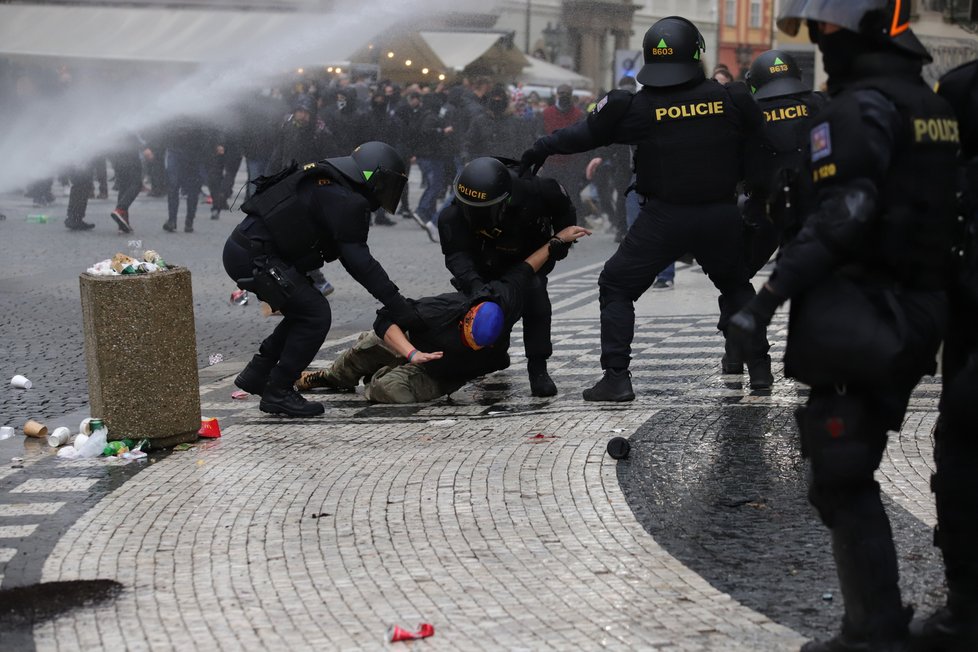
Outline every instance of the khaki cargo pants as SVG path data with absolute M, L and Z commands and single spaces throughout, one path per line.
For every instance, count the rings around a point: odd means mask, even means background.
M 465 383 L 437 380 L 426 373 L 422 365 L 409 364 L 405 358 L 396 354 L 371 330 L 360 335 L 356 344 L 338 357 L 327 371 L 304 372 L 297 385 L 301 390 L 315 387 L 354 390 L 362 379 L 365 385 L 365 399 L 376 403 L 410 403 L 430 401 L 458 390 Z

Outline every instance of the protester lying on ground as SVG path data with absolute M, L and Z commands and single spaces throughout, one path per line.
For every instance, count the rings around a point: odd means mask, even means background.
M 582 227 L 569 226 L 499 278 L 487 283 L 482 290 L 472 293 L 449 293 L 410 301 L 418 314 L 423 325 L 405 331 L 393 322 L 387 308 L 379 310 L 374 330 L 362 333 L 354 346 L 339 356 L 327 370 L 305 371 L 296 385 L 300 391 L 321 387 L 353 391 L 363 379 L 365 386 L 364 397 L 375 403 L 408 403 L 429 401 L 452 393 L 476 378 L 507 368 L 510 362 L 508 351 L 512 327 L 522 317 L 526 286 L 551 257 L 560 259 L 575 241 L 592 232 Z

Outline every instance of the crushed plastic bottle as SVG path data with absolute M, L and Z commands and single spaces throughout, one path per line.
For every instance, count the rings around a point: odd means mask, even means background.
M 117 456 L 128 452 L 136 445 L 131 439 L 124 439 L 122 440 L 108 442 L 101 452 L 105 456 Z
M 28 223 L 43 224 L 47 224 L 49 221 L 49 217 L 45 214 L 30 214 L 26 216 L 26 220 Z

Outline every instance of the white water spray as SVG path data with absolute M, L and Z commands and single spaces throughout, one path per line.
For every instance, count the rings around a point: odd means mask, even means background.
M 314 51 L 317 61 L 343 61 L 379 34 L 403 21 L 450 10 L 455 12 L 476 4 L 473 0 L 367 0 L 344 3 L 328 14 L 309 14 L 302 28 L 268 36 L 258 41 L 250 41 L 247 34 L 241 35 L 240 46 L 221 54 L 220 61 L 206 64 L 179 78 L 171 71 L 171 80 L 147 79 L 114 84 L 106 81 L 80 84 L 54 99 L 33 101 L 8 122 L 0 139 L 0 192 L 16 189 L 37 179 L 55 175 L 66 166 L 84 161 L 109 150 L 128 132 L 140 133 L 178 116 L 210 117 L 236 100 L 243 92 L 260 87 L 263 82 L 280 76 L 284 70 L 308 63 Z

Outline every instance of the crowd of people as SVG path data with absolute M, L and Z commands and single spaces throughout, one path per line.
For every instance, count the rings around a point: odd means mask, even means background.
M 432 240 L 437 240 L 437 214 L 463 161 L 487 155 L 515 158 L 539 136 L 583 119 L 594 96 L 574 92 L 569 85 L 559 86 L 552 97 L 543 97 L 535 90 L 525 93 L 520 87 L 493 82 L 489 77 L 462 78 L 451 83 L 401 85 L 387 80 L 375 81 L 362 76 L 324 73 L 319 77 L 305 76 L 259 92 L 249 93 L 209 117 L 179 116 L 139 133 L 124 133 L 110 150 L 61 172 L 58 176 L 38 179 L 25 190 L 36 206 L 46 206 L 56 201 L 53 189 L 58 180 L 69 196 L 65 225 L 71 230 L 89 230 L 95 225 L 85 220 L 89 198 L 108 198 L 113 173 L 118 199 L 110 216 L 124 233 L 133 231 L 128 211 L 139 192 L 168 199 L 168 218 L 162 229 L 175 232 L 182 212 L 184 232 L 192 232 L 200 198 L 210 201 L 210 217 L 217 220 L 236 195 L 235 180 L 243 163 L 249 179 L 278 172 L 292 161 L 307 162 L 348 154 L 359 144 L 374 140 L 389 143 L 422 174 L 422 194 L 413 198 L 405 192 L 399 214 L 425 225 Z M 562 181 L 578 207 L 612 218 L 611 208 L 597 203 L 582 204 L 581 191 L 588 182 L 582 156 L 553 161 L 553 175 Z M 16 85 L 25 99 L 38 91 L 27 74 Z M 69 70 L 58 70 L 58 93 L 73 83 Z M 378 210 L 374 224 L 392 225 L 391 215 Z M 244 190 L 250 196 L 253 185 Z

